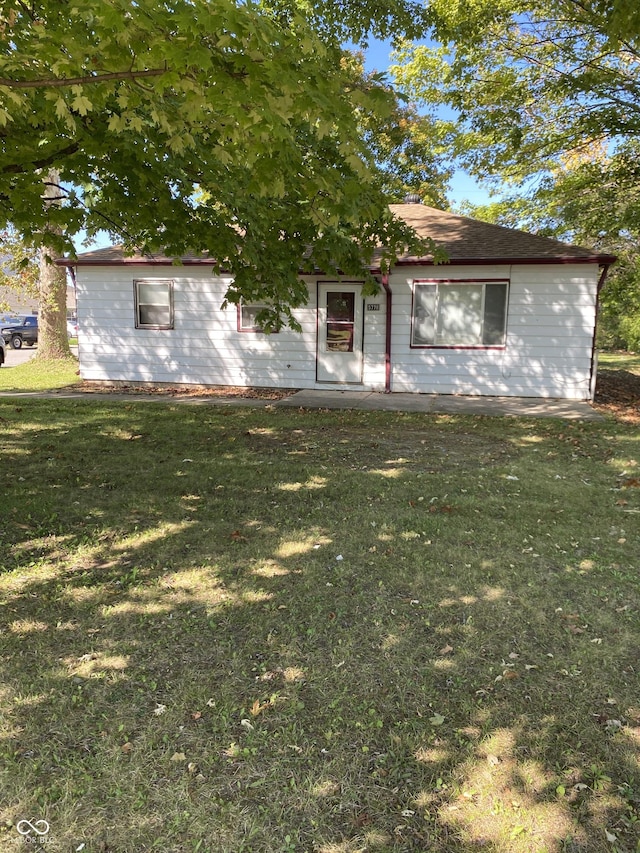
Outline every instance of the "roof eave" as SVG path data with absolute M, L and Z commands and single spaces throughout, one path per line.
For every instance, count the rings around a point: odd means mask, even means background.
M 480 266 L 495 265 L 543 265 L 588 263 L 586 264 L 610 265 L 616 262 L 617 257 L 613 255 L 595 255 L 583 257 L 571 256 L 549 257 L 525 257 L 465 258 L 451 258 L 447 261 L 435 264 L 432 258 L 417 258 L 399 259 L 391 266 L 400 267 L 417 266 L 476 265 Z M 184 259 L 177 263 L 169 258 L 154 259 L 134 257 L 116 259 L 62 258 L 56 260 L 56 265 L 68 267 L 95 266 L 212 266 L 215 262 L 210 259 L 198 258 Z M 370 271 L 376 274 L 381 273 L 381 268 L 371 266 Z M 227 270 L 222 271 L 226 273 L 231 273 Z M 305 275 L 311 274 L 300 271 Z
M 435 264 L 432 258 L 418 258 L 400 259 L 393 266 L 436 266 L 459 265 L 467 266 L 472 265 L 534 265 L 579 264 L 585 263 L 589 264 L 610 265 L 616 261 L 618 257 L 611 255 L 595 255 L 586 257 L 572 256 L 546 257 L 506 257 L 484 258 L 451 258 L 446 261 Z

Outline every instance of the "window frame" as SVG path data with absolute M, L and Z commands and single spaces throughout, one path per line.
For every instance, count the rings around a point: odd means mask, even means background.
M 244 334 L 261 334 L 265 335 L 270 334 L 276 334 L 278 330 L 274 330 L 270 333 L 266 332 L 264 328 L 258 325 L 243 325 L 243 308 L 251 308 L 261 310 L 269 307 L 266 303 L 254 302 L 244 302 L 242 299 L 237 305 L 237 332 Z
M 439 279 L 414 279 L 411 286 L 412 294 L 410 334 L 410 349 L 442 349 L 457 350 L 462 349 L 485 350 L 505 350 L 507 345 L 508 315 L 510 292 L 510 279 L 503 277 L 492 277 L 490 278 Z M 442 343 L 438 342 L 430 343 L 414 343 L 414 335 L 416 304 L 416 290 L 418 286 L 424 285 L 436 286 L 436 315 L 440 286 L 471 285 L 482 285 L 482 291 L 481 337 L 484 337 L 485 321 L 485 311 L 486 285 L 492 284 L 505 285 L 504 314 L 503 336 L 502 343 L 497 344 L 475 343 Z
M 147 330 L 174 330 L 174 279 L 146 278 L 133 279 L 134 299 L 135 328 Z M 140 310 L 141 306 L 157 304 L 140 301 L 140 284 L 161 284 L 166 285 L 168 289 L 169 305 L 169 319 L 168 323 L 143 323 L 141 320 Z

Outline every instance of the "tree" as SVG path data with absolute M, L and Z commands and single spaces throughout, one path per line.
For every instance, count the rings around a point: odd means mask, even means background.
M 70 349 L 66 326 L 66 299 L 67 281 L 66 270 L 56 265 L 47 245 L 47 236 L 61 237 L 59 226 L 49 225 L 43 235 L 43 239 L 39 254 L 39 306 L 38 357 L 43 359 L 62 358 L 70 356 Z M 59 189 L 59 175 L 55 169 L 50 169 L 45 176 L 43 192 L 43 200 L 45 211 L 55 210 L 60 204 L 62 200 Z
M 629 312 L 638 303 L 637 252 L 640 216 L 640 27 L 640 9 L 622 0 L 477 0 L 469 7 L 432 0 L 428 14 L 439 46 L 404 45 L 395 71 L 399 84 L 418 98 L 440 127 L 451 157 L 505 196 L 488 211 L 474 210 L 474 215 L 487 215 L 505 224 L 523 227 L 620 254 L 623 261 L 603 296 L 603 306 L 615 293 L 619 308 Z M 640 315 L 626 315 L 615 334 L 640 326 Z M 454 112 L 443 119 L 443 106 Z
M 405 45 L 399 56 L 402 64 L 395 68 L 398 81 L 430 109 L 445 105 L 454 110 L 454 120 L 445 123 L 450 135 L 450 148 L 474 174 L 498 176 L 500 180 L 520 183 L 532 175 L 557 168 L 565 157 L 601 142 L 609 152 L 640 135 L 640 27 L 617 36 L 608 16 L 613 5 L 590 0 L 479 0 L 470 7 L 432 0 L 429 10 L 434 36 L 441 42 L 439 47 Z
M 270 324 L 276 328 L 308 296 L 298 277 L 299 266 L 359 275 L 378 244 L 385 247 L 383 263 L 407 246 L 424 250 L 411 230 L 390 216 L 384 175 L 367 141 L 393 117 L 398 101 L 380 76 L 363 74 L 340 46 L 345 35 L 364 44 L 368 31 L 383 38 L 396 31 L 416 36 L 423 23 L 419 6 L 406 0 L 327 1 L 309 8 L 296 0 L 238 4 L 232 0 L 78 0 L 70 4 L 52 0 L 6 0 L 0 9 L 0 223 L 10 222 L 30 241 L 60 252 L 73 250 L 69 238 L 80 230 L 106 230 L 122 240 L 126 249 L 179 256 L 187 252 L 209 252 L 217 267 L 232 269 L 235 275 L 227 299 L 270 302 Z M 54 207 L 42 203 L 42 175 L 50 168 L 58 169 L 64 202 Z

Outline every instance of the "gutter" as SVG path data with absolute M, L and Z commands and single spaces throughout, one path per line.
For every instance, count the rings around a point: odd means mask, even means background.
M 596 308 L 592 346 L 590 369 L 589 387 L 590 391 L 590 400 L 593 401 L 595 396 L 597 373 L 597 359 L 596 342 L 598 322 L 600 294 L 605 282 L 608 272 L 610 264 L 603 264 L 597 285 L 596 296 Z
M 392 293 L 389 284 L 389 275 L 385 273 L 381 278 L 382 285 L 386 294 L 386 320 L 385 343 L 385 393 L 391 393 L 391 353 L 392 331 Z

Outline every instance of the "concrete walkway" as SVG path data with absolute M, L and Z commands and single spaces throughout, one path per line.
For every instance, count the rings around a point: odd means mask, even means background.
M 291 396 L 276 403 L 276 407 L 290 407 L 414 412 L 430 414 L 438 413 L 493 416 L 542 417 L 578 420 L 603 420 L 603 416 L 596 412 L 588 402 L 536 398 L 461 396 L 429 394 L 394 393 L 390 394 L 370 392 L 301 390 Z
M 68 390 L 46 392 L 0 392 L 0 398 L 12 397 L 17 398 L 91 399 L 97 401 L 106 397 L 114 401 L 209 405 L 221 407 L 229 407 L 331 409 L 350 409 L 362 411 L 392 411 L 431 414 L 445 414 L 547 418 L 555 418 L 573 420 L 604 420 L 603 416 L 592 408 L 589 402 L 534 398 L 464 396 L 400 393 L 387 394 L 375 392 L 300 390 L 285 398 L 278 400 L 271 400 L 262 398 L 203 396 L 173 394 L 169 395 L 160 394 L 104 392 L 87 392 Z

